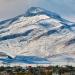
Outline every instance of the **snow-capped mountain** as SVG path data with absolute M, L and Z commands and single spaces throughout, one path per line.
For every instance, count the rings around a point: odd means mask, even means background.
M 26 56 L 37 57 L 41 59 L 42 59 L 46 60 L 45 59 L 51 63 L 58 62 L 56 61 L 61 62 L 60 58 L 61 60 L 62 58 L 63 62 L 66 61 L 66 62 L 71 59 L 74 61 L 75 61 L 75 54 L 74 56 L 75 52 L 75 25 L 74 23 L 64 19 L 57 14 L 53 12 L 49 11 L 46 10 L 38 7 L 31 7 L 26 13 L 15 17 L 10 19 L 6 20 L 0 22 L 0 52 L 6 55 L 11 57 L 13 61 L 15 59 L 16 61 L 17 56 Z M 46 63 L 48 63 L 49 62 L 45 62 Z

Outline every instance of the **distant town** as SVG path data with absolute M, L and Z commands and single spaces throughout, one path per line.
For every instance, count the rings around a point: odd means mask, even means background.
M 7 67 L 1 66 L 0 69 L 0 75 L 75 75 L 75 67 L 70 66 L 66 65 L 67 66 L 61 66 L 63 67 L 56 65 L 58 66 L 49 66 L 45 67 L 41 66 L 34 67 L 30 66 L 23 67 L 19 66 L 9 67 L 11 66 L 5 66 Z

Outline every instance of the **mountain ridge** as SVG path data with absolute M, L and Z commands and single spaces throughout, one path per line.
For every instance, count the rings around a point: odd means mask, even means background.
M 49 60 L 53 59 L 52 60 L 56 58 L 62 58 L 67 61 L 67 58 L 69 57 L 63 57 L 63 55 L 67 54 L 67 56 L 70 55 L 70 59 L 71 58 L 75 60 L 72 56 L 75 52 L 74 48 L 75 44 L 75 32 L 74 34 L 75 30 L 75 23 L 69 21 L 62 18 L 57 14 L 47 10 L 37 7 L 31 7 L 26 13 L 15 17 L 16 18 L 13 18 L 6 20 L 0 22 L 0 52 L 2 52 L 6 54 L 6 55 L 11 57 L 13 59 L 17 56 L 36 56 L 38 57 L 47 59 L 50 63 L 55 63 L 56 61 L 53 62 Z M 56 56 L 54 55 L 59 55 L 54 58 L 51 56 Z M 58 60 L 61 61 L 60 59 Z

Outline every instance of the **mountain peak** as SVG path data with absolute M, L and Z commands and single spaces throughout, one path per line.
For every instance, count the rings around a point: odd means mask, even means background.
M 33 7 L 29 8 L 27 12 L 23 14 L 7 20 L 3 21 L 0 22 L 0 53 L 4 55 L 5 54 L 7 56 L 9 56 L 13 59 L 7 60 L 14 63 L 15 61 L 26 63 L 31 61 L 28 60 L 36 59 L 38 60 L 32 60 L 40 63 L 42 61 L 38 61 L 41 60 L 45 63 L 48 63 L 46 62 L 41 59 L 40 58 L 46 58 L 51 64 L 54 60 L 54 62 L 61 61 L 61 59 L 64 60 L 66 59 L 67 60 L 69 59 L 70 61 L 70 58 L 74 59 L 75 61 L 75 58 L 74 58 L 72 58 L 72 54 L 75 57 L 75 28 L 75 24 L 73 24 L 70 22 L 62 18 L 57 14 L 53 12 L 49 11 L 39 7 Z M 2 60 L 0 58 L 0 61 L 6 62 L 5 61 L 6 59 L 5 57 L 5 60 L 3 61 L 3 57 Z M 26 58 L 25 60 L 21 61 L 22 58 Z M 22 56 L 20 57 L 15 57 L 17 56 Z M 37 57 L 41 57 L 39 58 L 35 58 Z M 35 62 L 30 62 L 33 63 Z M 65 58 L 64 56 L 65 54 Z M 35 57 L 32 57 L 33 56 Z M 67 57 L 68 56 L 70 57 Z M 21 59 L 18 59 L 19 58 Z M 26 61 L 28 62 L 25 62 Z
M 38 14 L 42 14 L 40 13 L 43 12 L 42 8 L 36 7 L 32 7 L 28 9 L 26 13 L 26 16 L 34 16 Z
M 53 18 L 61 19 L 61 17 L 57 14 L 53 12 L 47 10 L 39 7 L 32 7 L 28 9 L 26 13 L 26 16 L 32 16 L 45 14 L 46 15 Z

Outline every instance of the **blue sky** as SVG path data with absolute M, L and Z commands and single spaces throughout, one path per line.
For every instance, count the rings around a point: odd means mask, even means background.
M 75 0 L 0 0 L 0 18 L 1 20 L 13 17 L 23 13 L 25 13 L 26 10 L 30 7 L 35 6 L 44 8 L 48 10 L 53 11 L 57 13 L 63 17 L 68 18 L 73 21 L 75 20 Z

